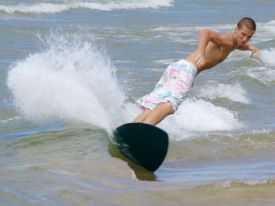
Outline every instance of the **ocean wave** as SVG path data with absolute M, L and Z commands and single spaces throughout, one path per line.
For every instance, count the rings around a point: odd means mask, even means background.
M 234 180 L 226 181 L 220 184 L 216 184 L 217 186 L 219 185 L 221 189 L 222 188 L 248 188 L 265 187 L 274 187 L 275 185 L 275 180 L 273 179 L 265 179 L 263 180 Z
M 275 58 L 274 60 L 275 52 L 275 48 L 271 48 L 267 50 L 264 50 L 260 51 L 260 57 L 263 64 L 267 67 L 275 68 Z
M 14 116 L 16 117 L 12 117 L 7 119 L 0 120 L 0 126 L 2 124 L 6 124 L 12 121 L 16 120 L 20 118 L 20 116 Z
M 274 38 L 275 34 L 275 20 L 272 20 L 266 23 L 259 23 L 259 27 L 257 33 L 260 33 L 262 35 L 264 32 L 265 36 L 265 37 Z
M 211 99 L 222 98 L 226 98 L 232 101 L 247 104 L 251 103 L 250 102 L 247 92 L 244 90 L 240 84 L 241 83 L 229 84 L 231 85 L 221 83 L 221 84 L 216 85 L 212 85 L 206 86 L 199 91 L 198 96 L 204 98 Z
M 194 25 L 190 26 L 185 26 L 183 27 L 179 25 L 172 25 L 162 26 L 151 29 L 151 32 L 156 33 L 157 33 L 159 37 L 164 38 L 168 38 L 175 42 L 184 43 L 196 44 L 197 40 L 194 36 L 194 34 L 196 38 L 198 34 L 202 29 L 208 28 L 209 29 L 216 30 L 221 33 L 224 33 L 233 32 L 236 26 L 236 23 L 231 24 L 211 24 L 203 26 L 198 26 Z M 252 38 L 252 42 L 256 44 L 263 42 L 268 41 L 274 40 L 275 36 L 275 20 L 271 20 L 273 21 L 265 22 L 266 23 L 261 22 L 257 23 L 258 26 L 257 31 L 253 37 Z
M 254 79 L 267 86 L 274 84 L 275 80 L 275 70 L 273 69 L 268 68 L 264 67 L 255 67 L 257 68 L 252 68 L 247 71 L 246 75 L 253 79 Z
M 173 4 L 173 0 L 142 0 L 138 1 L 118 1 L 106 3 L 94 2 L 84 1 L 70 2 L 72 1 L 61 3 L 42 3 L 30 4 L 8 5 L 0 5 L 0 11 L 11 14 L 16 13 L 32 13 L 36 14 L 49 13 L 57 13 L 66 11 L 72 9 L 87 9 L 104 11 L 121 10 L 147 9 L 158 9 L 164 7 L 171 7 Z
M 170 134 L 171 139 L 176 140 L 180 140 L 192 137 L 192 136 L 201 134 L 202 132 L 205 137 L 205 132 L 230 131 L 240 129 L 246 127 L 243 123 L 239 121 L 237 114 L 223 107 L 214 105 L 210 102 L 200 99 L 191 98 L 184 101 L 175 114 L 170 116 L 160 123 L 159 127 L 160 126 Z

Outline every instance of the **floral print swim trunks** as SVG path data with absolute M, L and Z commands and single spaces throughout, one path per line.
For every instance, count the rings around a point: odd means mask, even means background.
M 137 104 L 141 106 L 142 108 L 147 109 L 153 110 L 154 108 L 162 103 L 171 102 L 173 106 L 174 111 L 176 111 L 178 107 L 183 101 L 186 98 L 189 91 L 192 87 L 194 78 L 197 73 L 197 69 L 195 65 L 185 60 L 180 60 L 168 66 L 161 78 L 155 86 L 154 90 L 150 93 L 144 96 L 137 100 Z

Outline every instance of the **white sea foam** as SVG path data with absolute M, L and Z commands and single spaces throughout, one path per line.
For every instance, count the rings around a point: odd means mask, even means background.
M 4 11 L 4 12 L 12 14 L 16 12 L 25 13 L 38 13 L 36 14 L 43 13 L 55 13 L 60 12 L 73 8 L 75 8 L 75 6 L 71 5 L 60 4 L 44 3 L 36 3 L 38 4 L 26 5 L 28 4 L 10 5 L 0 5 L 0 11 Z
M 226 98 L 232 101 L 247 104 L 251 103 L 250 102 L 247 92 L 244 90 L 240 84 L 241 83 L 237 83 L 230 85 L 221 83 L 217 85 L 215 84 L 209 86 L 205 86 L 202 88 L 200 90 L 198 94 L 199 97 L 207 98 L 213 100 L 211 99 L 222 98 Z
M 265 23 L 258 23 L 257 31 L 255 35 L 253 36 L 253 40 L 257 40 L 255 41 L 260 42 L 272 40 L 275 38 L 275 20 L 272 20 L 272 21 Z
M 275 70 L 273 69 L 268 68 L 264 67 L 258 67 L 250 69 L 247 72 L 247 76 L 251 77 L 251 78 L 255 79 L 264 84 L 268 85 L 275 81 Z
M 124 104 L 125 96 L 118 86 L 115 77 L 115 70 L 108 57 L 102 49 L 99 49 L 90 43 L 81 41 L 76 38 L 70 38 L 53 34 L 46 41 L 46 50 L 31 55 L 14 65 L 9 72 L 8 77 L 8 85 L 14 96 L 14 100 L 17 108 L 25 117 L 33 121 L 52 121 L 57 119 L 69 122 L 80 122 L 90 124 L 104 128 L 108 131 L 115 126 L 126 121 L 128 113 L 132 113 L 127 110 L 128 105 Z
M 261 61 L 263 65 L 262 67 L 257 67 L 247 70 L 246 74 L 250 77 L 259 81 L 267 85 L 274 82 L 275 80 L 275 58 L 274 60 L 275 53 L 275 49 L 273 48 L 272 48 L 268 50 L 262 50 L 260 54 Z
M 275 49 L 273 48 L 268 49 L 270 50 L 264 50 L 260 51 L 260 57 L 262 61 L 266 67 L 270 67 L 274 69 L 275 67 Z
M 18 119 L 21 117 L 18 116 L 14 116 L 16 117 L 12 117 L 7 119 L 0 120 L 0 125 L 3 124 L 5 124 Z
M 186 138 L 193 134 L 195 132 L 204 132 L 225 131 L 229 131 L 239 129 L 245 127 L 238 119 L 236 113 L 232 112 L 225 108 L 217 106 L 211 103 L 204 100 L 198 99 L 187 99 L 179 108 L 177 112 L 174 116 L 171 116 L 165 120 L 159 125 L 167 131 L 173 138 L 178 140 Z
M 84 1 L 78 0 L 80 1 L 65 1 L 62 3 L 47 3 L 45 2 L 33 4 L 6 5 L 0 5 L 0 11 L 3 11 L 7 13 L 13 13 L 17 12 L 22 13 L 34 13 L 38 14 L 43 13 L 56 13 L 61 12 L 72 9 L 86 9 L 106 11 L 118 10 L 122 10 L 145 9 L 158 9 L 164 7 L 169 7 L 173 5 L 173 0 L 143 0 L 135 1 L 137 0 L 120 1 L 116 1 L 107 3 L 97 2 Z

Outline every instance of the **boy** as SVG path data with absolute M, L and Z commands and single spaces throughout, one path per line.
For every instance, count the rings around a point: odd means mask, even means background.
M 167 116 L 174 113 L 187 95 L 192 86 L 194 78 L 196 75 L 203 71 L 211 68 L 220 63 L 235 49 L 244 50 L 250 50 L 255 57 L 259 59 L 259 49 L 248 43 L 251 38 L 254 34 L 256 30 L 256 24 L 254 20 L 248 17 L 244 17 L 238 22 L 237 26 L 233 32 L 229 34 L 221 34 L 211 30 L 205 29 L 200 32 L 198 46 L 196 51 L 184 59 L 181 60 L 168 66 L 166 70 L 152 92 L 137 100 L 137 102 L 144 110 L 134 121 L 153 125 L 157 124 Z

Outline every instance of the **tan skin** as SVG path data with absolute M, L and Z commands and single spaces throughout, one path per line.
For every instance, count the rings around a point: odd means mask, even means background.
M 240 28 L 236 28 L 233 33 L 225 34 L 221 34 L 217 32 L 207 29 L 202 30 L 200 33 L 199 41 L 197 50 L 193 53 L 184 59 L 194 64 L 197 68 L 197 72 L 198 74 L 203 71 L 211 68 L 225 60 L 228 55 L 235 49 L 244 50 L 248 50 L 252 51 L 252 55 L 255 55 L 256 58 L 259 59 L 259 49 L 250 44 L 249 41 L 255 32 L 255 31 L 249 29 L 247 26 L 244 25 Z M 171 103 L 167 102 L 159 105 L 153 110 L 145 109 L 133 122 L 140 122 L 153 125 L 157 124 L 167 116 L 174 113 L 174 111 Z

